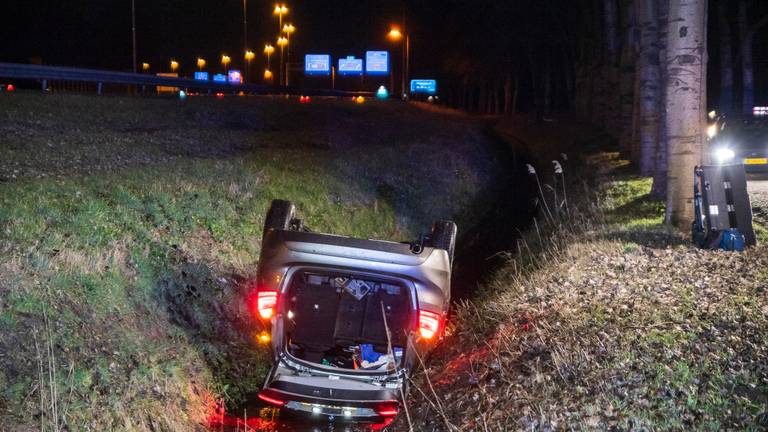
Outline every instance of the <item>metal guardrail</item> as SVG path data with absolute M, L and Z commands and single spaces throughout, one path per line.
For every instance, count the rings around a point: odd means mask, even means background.
M 66 67 L 46 66 L 0 62 L 0 77 L 15 79 L 49 81 L 75 81 L 97 83 L 100 93 L 103 84 L 116 84 L 142 86 L 158 86 L 177 87 L 182 89 L 209 90 L 215 92 L 240 92 L 259 94 L 284 94 L 318 96 L 339 96 L 368 95 L 372 92 L 355 92 L 325 89 L 307 89 L 292 87 L 284 87 L 253 84 L 234 84 L 170 77 L 165 77 L 146 74 Z

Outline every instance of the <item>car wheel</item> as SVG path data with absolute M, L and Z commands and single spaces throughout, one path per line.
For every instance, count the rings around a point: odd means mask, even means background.
M 435 221 L 433 224 L 429 243 L 432 247 L 442 249 L 447 251 L 451 265 L 453 263 L 456 237 L 457 235 L 457 227 L 455 223 L 451 221 Z
M 295 206 L 290 201 L 284 200 L 273 200 L 267 213 L 264 225 L 264 231 L 265 235 L 269 230 L 286 230 L 290 228 L 291 222 L 295 216 Z

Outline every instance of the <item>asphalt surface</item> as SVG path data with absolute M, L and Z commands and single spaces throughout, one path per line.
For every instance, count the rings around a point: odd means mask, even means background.
M 749 176 L 748 181 L 748 190 L 753 210 L 753 214 L 754 222 L 766 226 L 768 225 L 768 174 L 754 174 Z

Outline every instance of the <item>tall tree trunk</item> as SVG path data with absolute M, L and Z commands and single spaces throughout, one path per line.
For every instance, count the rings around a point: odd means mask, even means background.
M 640 135 L 639 131 L 640 119 L 640 73 L 635 73 L 634 88 L 634 94 L 637 96 L 633 98 L 633 114 L 632 135 L 630 156 L 630 160 L 634 163 L 639 165 L 640 157 Z
M 545 64 L 545 72 L 544 81 L 543 98 L 544 114 L 549 115 L 552 113 L 552 79 L 551 64 L 548 60 Z
M 512 100 L 512 104 L 511 109 L 513 113 L 517 113 L 518 109 L 519 86 L 519 76 L 515 74 L 514 83 L 514 90 Z
M 703 140 L 703 116 L 706 109 L 705 103 L 706 83 L 706 40 L 707 0 L 670 0 L 667 55 L 666 57 L 667 77 L 666 129 L 668 145 L 667 207 L 666 222 L 682 229 L 688 229 L 694 216 L 693 192 L 694 168 L 701 163 Z
M 750 32 L 747 14 L 747 7 L 746 0 L 740 0 L 738 6 L 738 21 L 740 40 L 740 50 L 742 73 L 743 96 L 742 101 L 742 114 L 751 114 L 754 104 L 754 83 L 753 60 L 753 53 L 752 49 L 753 39 L 752 33 Z
M 634 0 L 622 0 L 622 4 L 621 8 L 624 12 L 624 24 L 622 33 L 623 37 L 621 52 L 619 85 L 620 101 L 620 129 L 621 129 L 619 141 L 622 152 L 628 157 L 631 153 L 631 144 L 633 133 L 633 121 L 635 68 L 637 53 L 637 45 L 635 36 L 636 28 L 636 14 Z
M 662 118 L 659 122 L 659 128 L 652 188 L 652 196 L 662 198 L 666 197 L 667 185 L 668 145 L 667 140 L 665 114 L 667 99 L 667 84 L 668 77 L 665 63 L 668 43 L 669 4 L 669 0 L 658 0 L 659 42 L 659 58 L 662 65 L 660 68 L 660 79 L 661 83 L 660 88 L 660 99 L 659 110 L 662 114 Z
M 726 114 L 732 112 L 733 108 L 733 70 L 732 41 L 730 27 L 730 22 L 728 18 L 728 3 L 724 1 L 719 1 L 718 6 L 720 49 L 720 79 L 721 77 L 719 110 Z
M 640 113 L 639 122 L 640 156 L 639 166 L 641 175 L 647 176 L 653 173 L 655 163 L 659 129 L 660 87 L 660 71 L 658 45 L 658 38 L 659 34 L 656 0 L 638 0 L 638 16 L 641 30 L 640 43 L 639 71 L 640 77 Z
M 617 0 L 603 0 L 604 24 L 605 33 L 606 63 L 614 66 L 618 64 L 619 49 L 620 45 L 619 40 L 618 24 L 619 18 Z
M 504 97 L 503 106 L 503 110 L 504 114 L 508 114 L 510 112 L 511 102 L 511 90 L 512 80 L 511 73 L 508 73 L 505 78 L 503 89 Z
M 605 129 L 612 135 L 616 137 L 620 136 L 620 93 L 616 91 L 619 84 L 619 54 L 620 50 L 619 13 L 618 0 L 603 0 L 606 56 L 603 74 L 605 82 L 602 87 L 602 94 L 604 118 Z

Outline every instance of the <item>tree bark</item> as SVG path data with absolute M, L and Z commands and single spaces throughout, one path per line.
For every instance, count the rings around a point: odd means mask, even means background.
M 732 112 L 733 108 L 733 80 L 733 53 L 730 23 L 728 16 L 728 3 L 721 0 L 718 4 L 720 51 L 720 79 L 721 77 L 719 110 L 727 114 Z
M 507 115 L 510 111 L 511 101 L 511 84 L 512 80 L 511 73 L 508 73 L 505 78 L 503 89 L 504 96 L 503 107 L 503 113 Z
M 602 72 L 604 81 L 601 88 L 603 119 L 605 129 L 612 135 L 618 138 L 620 135 L 620 92 L 616 91 L 619 84 L 619 56 L 620 50 L 619 15 L 618 0 L 603 0 L 606 57 L 604 67 Z
M 543 110 L 544 114 L 549 115 L 552 113 L 552 79 L 551 64 L 548 60 L 544 65 L 545 69 L 543 96 Z
M 613 66 L 618 65 L 619 47 L 619 43 L 618 20 L 619 18 L 617 0 L 603 0 L 604 24 L 605 34 L 606 64 Z
M 633 99 L 633 117 L 630 159 L 633 163 L 639 164 L 640 156 L 640 140 L 639 136 L 640 112 L 640 74 L 635 72 L 634 89 L 634 94 L 636 95 Z
M 512 105 L 511 109 L 513 113 L 517 113 L 518 109 L 519 84 L 519 79 L 518 75 L 515 75 L 514 84 L 514 91 L 512 99 Z
M 639 165 L 641 175 L 648 176 L 653 173 L 656 160 L 659 127 L 660 95 L 660 72 L 658 42 L 659 30 L 656 0 L 638 0 L 638 16 L 641 30 L 639 67 L 640 81 L 640 112 L 639 123 L 640 157 Z
M 688 229 L 694 216 L 693 190 L 694 168 L 701 163 L 703 140 L 703 116 L 706 109 L 705 103 L 706 81 L 706 46 L 707 0 L 671 0 L 669 9 L 668 42 L 666 59 L 667 77 L 666 129 L 668 145 L 667 206 L 666 221 L 682 229 Z
M 738 23 L 740 38 L 740 52 L 742 72 L 742 84 L 743 88 L 742 109 L 742 113 L 746 115 L 751 114 L 754 104 L 754 83 L 753 60 L 753 52 L 752 48 L 753 42 L 753 34 L 749 29 L 746 0 L 740 0 L 738 6 Z
M 624 24 L 622 33 L 623 37 L 621 50 L 620 71 L 619 87 L 620 99 L 620 129 L 621 129 L 619 141 L 622 152 L 627 158 L 631 153 L 633 130 L 633 119 L 635 79 L 635 74 L 637 51 L 637 46 L 635 34 L 636 30 L 636 14 L 634 0 L 623 0 L 621 8 L 624 12 Z
M 654 174 L 651 195 L 660 198 L 665 198 L 667 189 L 667 178 L 668 146 L 666 130 L 666 113 L 667 91 L 666 85 L 668 78 L 665 65 L 668 41 L 669 5 L 669 0 L 658 0 L 659 42 L 659 57 L 661 65 L 660 70 L 660 95 L 659 108 L 662 118 L 659 122 L 659 128 L 656 152 L 656 161 L 654 167 Z

